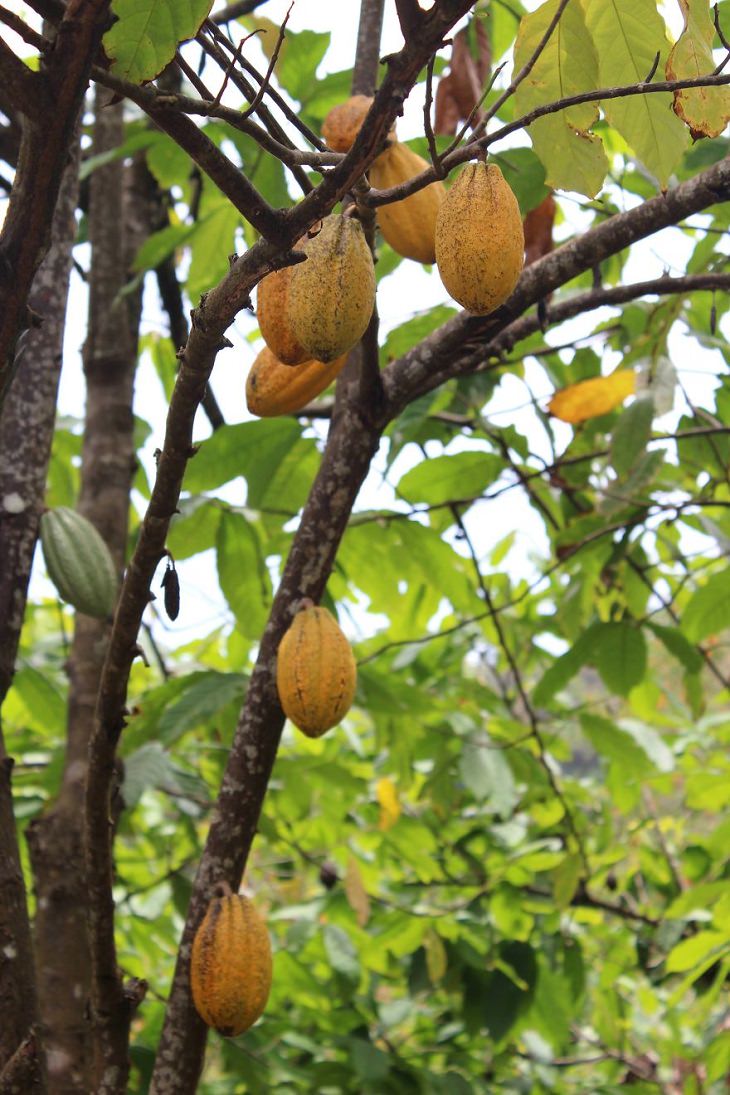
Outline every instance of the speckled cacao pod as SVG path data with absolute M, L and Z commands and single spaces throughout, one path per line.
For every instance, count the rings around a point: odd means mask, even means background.
M 309 604 L 299 611 L 281 641 L 277 658 L 277 687 L 282 708 L 289 719 L 307 736 L 317 738 L 340 722 L 352 704 L 356 687 L 356 665 L 349 642 L 333 617 L 325 608 Z
M 313 400 L 331 384 L 343 367 L 347 359 L 346 354 L 327 364 L 317 361 L 307 361 L 295 368 L 281 364 L 267 346 L 257 356 L 248 375 L 246 386 L 246 401 L 249 412 L 260 417 L 271 417 L 296 412 Z
M 363 335 L 371 317 L 375 300 L 375 275 L 372 257 L 361 226 L 357 220 L 340 214 L 333 214 L 322 220 L 320 231 L 302 245 L 308 259 L 292 269 L 289 293 L 289 319 L 293 333 L 312 359 L 328 364 L 349 351 Z
M 356 95 L 349 98 L 346 102 L 339 104 L 331 109 L 325 118 L 322 127 L 322 136 L 330 149 L 337 152 L 345 152 L 349 151 L 372 104 L 373 99 L 363 95 Z
M 435 229 L 437 216 L 447 190 L 438 180 L 400 201 L 377 207 L 377 221 L 384 238 L 398 254 L 422 263 L 433 263 L 435 259 Z M 418 175 L 429 166 L 425 160 L 407 146 L 395 141 L 370 165 L 368 173 L 370 184 L 377 189 L 389 189 Z
M 242 895 L 229 894 L 212 900 L 194 938 L 191 955 L 190 974 L 193 1001 L 197 1011 L 206 1024 L 226 1036 L 234 1037 L 246 1031 L 263 1013 L 270 992 L 272 976 L 271 946 L 265 922 L 251 901 Z
M 495 310 L 510 296 L 517 283 L 524 264 L 524 236 L 521 216 L 517 200 L 498 166 L 477 161 L 465 167 L 444 199 L 437 218 L 435 243 L 436 259 L 442 280 L 449 294 L 467 310 L 478 315 L 485 315 Z
M 288 366 L 294 366 L 306 361 L 310 356 L 297 340 L 291 328 L 288 313 L 288 304 L 290 283 L 293 266 L 267 274 L 259 284 L 257 290 L 257 317 L 262 336 L 269 348 L 280 362 Z
M 80 612 L 93 617 L 107 617 L 113 612 L 119 585 L 118 575 L 108 547 L 95 527 L 79 513 L 67 507 L 57 507 L 43 513 L 40 523 L 40 537 L 47 571 L 60 596 Z

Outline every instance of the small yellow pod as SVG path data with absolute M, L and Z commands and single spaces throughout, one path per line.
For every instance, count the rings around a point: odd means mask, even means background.
M 512 294 L 524 265 L 524 235 L 521 214 L 517 200 L 497 165 L 478 162 L 466 165 L 441 204 L 436 223 L 435 242 L 436 261 L 444 285 L 451 297 L 473 314 L 486 315 L 498 308 Z
M 304 407 L 328 387 L 338 375 L 347 360 L 346 354 L 327 364 L 312 360 L 306 361 L 295 368 L 281 364 L 269 348 L 265 347 L 256 358 L 249 373 L 246 385 L 246 401 L 249 412 L 260 417 L 270 417 L 293 413 Z
M 235 1037 L 250 1028 L 264 1011 L 270 991 L 272 978 L 272 959 L 269 935 L 263 918 L 249 899 L 238 893 L 213 898 L 194 938 L 191 954 L 190 975 L 192 995 L 195 1007 L 203 1021 L 224 1036 Z
M 384 238 L 398 254 L 422 263 L 433 263 L 435 259 L 435 232 L 438 213 L 447 191 L 442 183 L 437 181 L 430 184 L 403 200 L 377 207 L 377 221 Z M 368 172 L 369 181 L 374 188 L 384 190 L 398 185 L 422 173 L 430 164 L 406 145 L 395 141 L 373 161 Z
M 355 695 L 357 675 L 355 660 L 348 640 L 331 614 L 325 608 L 309 604 L 299 611 L 280 642 L 277 659 L 277 689 L 284 714 L 307 736 L 317 738 L 340 722 L 351 706 Z

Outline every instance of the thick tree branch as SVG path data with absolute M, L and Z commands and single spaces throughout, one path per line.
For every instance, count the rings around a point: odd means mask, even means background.
M 220 11 L 211 16 L 212 20 L 217 24 L 223 24 L 251 13 L 266 2 L 266 0 L 239 0 L 228 5 Z
M 0 239 L 0 405 L 13 375 L 16 341 L 21 331 L 28 326 L 27 299 L 34 274 L 49 245 L 51 221 L 78 114 L 88 82 L 92 62 L 97 52 L 108 17 L 109 0 L 71 0 L 64 11 L 52 49 L 42 56 L 40 75 L 46 90 L 45 98 L 53 106 L 27 122 L 23 132 L 16 177 Z
M 474 317 L 463 311 L 384 371 L 383 378 L 388 415 L 393 418 L 414 398 L 434 389 L 446 380 L 473 370 L 491 348 L 496 338 L 527 309 L 573 278 L 638 240 L 712 205 L 730 199 L 730 160 L 729 156 L 694 178 L 628 212 L 611 217 L 526 268 L 512 296 L 500 309 L 486 317 Z M 616 292 L 618 302 L 622 293 L 631 291 L 631 287 L 620 287 L 616 290 L 596 290 L 596 294 Z M 519 321 L 524 327 L 529 321 L 524 317 Z M 554 314 L 556 306 L 550 306 L 548 314 Z M 573 307 L 572 302 L 566 302 L 566 308 Z
M 4 92 L 14 110 L 36 120 L 46 110 L 50 109 L 51 105 L 44 81 L 40 74 L 34 72 L 18 58 L 4 40 L 0 37 L 0 80 L 3 84 Z
M 384 0 L 361 0 L 355 63 L 351 87 L 351 95 L 359 95 L 372 96 L 377 86 L 383 18 Z

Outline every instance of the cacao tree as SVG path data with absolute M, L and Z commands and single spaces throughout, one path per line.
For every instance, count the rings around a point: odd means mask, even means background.
M 730 602 L 728 306 L 730 3 L 701 0 L 393 1 L 341 5 L 154 0 L 31 0 L 0 12 L 0 186 L 5 194 L 0 264 L 0 1092 L 399 1092 L 724 1092 L 730 1075 L 729 661 L 726 650 Z M 207 978 L 211 968 L 244 1002 L 230 1024 Z M 196 951 L 216 954 L 193 979 L 211 1034 L 192 1001 L 192 941 L 206 918 Z M 357 23 L 356 47 L 344 57 L 340 36 Z M 296 339 L 272 345 L 285 316 Z M 47 561 L 34 553 L 43 520 Z

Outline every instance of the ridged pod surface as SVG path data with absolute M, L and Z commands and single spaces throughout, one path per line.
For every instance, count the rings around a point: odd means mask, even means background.
M 478 315 L 485 315 L 495 310 L 510 296 L 518 280 L 524 264 L 524 236 L 521 216 L 517 200 L 498 166 L 476 162 L 466 166 L 444 199 L 436 223 L 436 260 L 443 283 L 449 294 L 467 310 Z
M 322 135 L 330 150 L 338 152 L 345 152 L 349 151 L 372 104 L 373 99 L 363 95 L 356 95 L 351 97 L 346 101 L 332 108 L 325 117 L 322 127 Z
M 259 283 L 257 291 L 257 317 L 262 336 L 270 349 L 279 361 L 288 366 L 295 366 L 307 361 L 309 355 L 296 338 L 291 328 L 288 316 L 288 303 L 291 275 L 294 268 L 290 266 L 267 275 Z
M 446 194 L 443 184 L 437 181 L 398 202 L 378 207 L 376 215 L 383 237 L 398 254 L 422 263 L 433 263 L 435 259 L 435 231 L 437 215 Z M 369 181 L 375 189 L 387 189 L 400 184 L 418 175 L 429 166 L 425 160 L 407 146 L 396 141 L 375 159 L 368 171 Z
M 357 674 L 355 661 L 349 642 L 331 614 L 323 607 L 310 605 L 300 610 L 280 642 L 277 659 L 277 687 L 282 708 L 289 719 L 307 736 L 315 739 L 340 722 L 351 706 L 355 694 Z
M 375 275 L 372 257 L 361 226 L 354 218 L 333 214 L 323 219 L 320 231 L 301 246 L 308 258 L 292 269 L 289 296 L 289 320 L 295 336 L 308 353 L 308 357 L 328 364 L 347 352 L 362 338 L 371 317 L 375 301 Z
M 306 405 L 328 387 L 340 372 L 347 359 L 347 354 L 343 355 L 328 364 L 313 360 L 306 361 L 295 369 L 281 363 L 266 346 L 255 359 L 248 376 L 246 386 L 246 399 L 248 410 L 259 417 L 271 417 L 296 412 Z
M 61 597 L 79 611 L 89 616 L 101 618 L 112 615 L 120 583 L 113 559 L 105 542 L 95 527 L 79 513 L 67 507 L 57 507 L 43 513 L 40 523 L 40 535 L 44 558 L 48 574 Z
M 265 922 L 251 901 L 242 895 L 229 894 L 212 900 L 194 938 L 191 954 L 190 975 L 193 1000 L 196 1009 L 206 1024 L 226 1036 L 235 1037 L 251 1027 L 264 1011 L 271 987 L 272 973 L 271 945 Z

